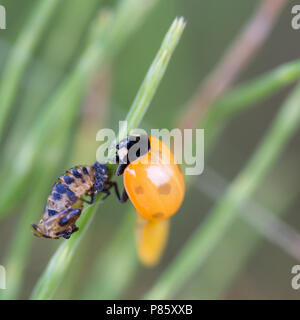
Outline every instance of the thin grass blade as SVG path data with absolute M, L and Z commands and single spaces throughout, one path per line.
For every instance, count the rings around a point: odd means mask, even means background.
M 19 37 L 14 45 L 8 61 L 4 70 L 0 83 L 0 99 L 1 103 L 0 114 L 0 140 L 1 140 L 8 114 L 13 105 L 14 98 L 15 98 L 20 80 L 29 61 L 33 54 L 35 48 L 41 39 L 42 34 L 57 6 L 60 0 L 44 0 L 42 1 L 38 1 L 34 8 L 32 13 L 28 19 L 27 23 L 19 36 Z

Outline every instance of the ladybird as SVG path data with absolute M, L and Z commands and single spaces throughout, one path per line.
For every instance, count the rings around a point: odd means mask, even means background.
M 77 166 L 66 171 L 64 175 L 60 176 L 58 180 L 54 185 L 48 197 L 47 204 L 41 219 L 38 225 L 34 224 L 31 225 L 35 236 L 40 237 L 55 239 L 62 237 L 69 239 L 72 233 L 76 232 L 78 229 L 75 223 L 80 216 L 82 211 L 84 202 L 91 204 L 94 202 L 95 194 L 102 192 L 106 194 L 106 198 L 110 193 L 110 188 L 113 187 L 119 200 L 120 198 L 118 188 L 116 183 L 109 180 L 108 169 L 107 165 L 97 162 L 91 166 Z M 84 196 L 90 196 L 89 200 L 85 199 Z
M 174 155 L 168 147 L 160 140 L 152 136 L 146 137 L 148 143 L 142 143 L 143 148 L 136 153 L 136 157 L 130 161 L 129 150 L 144 137 L 142 136 L 128 136 L 117 145 L 116 160 L 119 164 L 115 174 L 119 176 L 123 174 L 124 190 L 122 200 L 125 201 L 129 197 L 132 203 L 140 215 L 146 219 L 151 220 L 159 220 L 169 218 L 177 212 L 183 202 L 185 191 L 185 183 L 183 175 L 180 168 L 176 163 Z

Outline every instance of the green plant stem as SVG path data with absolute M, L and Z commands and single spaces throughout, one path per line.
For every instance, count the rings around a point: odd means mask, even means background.
M 183 18 L 178 19 L 176 18 L 170 28 L 155 59 L 148 72 L 140 88 L 127 117 L 127 129 L 130 130 L 138 126 L 146 112 L 150 104 L 152 98 L 160 82 L 168 64 L 170 56 L 174 51 L 183 31 L 185 24 Z M 92 219 L 100 202 L 100 196 L 98 196 L 94 205 L 84 210 L 78 224 L 80 230 L 72 236 L 70 240 L 64 242 L 58 249 L 50 261 L 44 272 L 40 278 L 32 294 L 31 299 L 50 299 L 61 282 L 70 264 L 73 255 L 81 240 L 83 234 L 86 230 Z M 123 139 L 127 134 L 127 130 L 121 130 L 117 139 Z M 114 156 L 111 151 L 110 156 Z M 109 168 L 112 165 L 108 164 Z
M 154 95 L 165 72 L 172 54 L 178 43 L 184 28 L 185 24 L 183 18 L 178 18 L 180 19 L 175 19 L 163 41 L 163 42 L 146 76 L 130 109 L 126 119 L 128 122 L 130 118 L 131 127 L 135 129 L 138 125 L 140 120 L 144 115 Z M 127 133 L 122 127 L 119 133 L 119 140 L 127 135 L 128 131 Z
M 6 185 L 0 193 L 0 201 L 2 205 L 0 209 L 0 216 L 2 217 L 10 211 L 20 200 L 26 185 L 35 166 L 39 161 L 40 154 L 47 146 L 47 140 L 52 135 L 56 134 L 58 140 L 61 134 L 60 129 L 65 132 L 70 130 L 76 118 L 82 97 L 92 75 L 112 57 L 128 37 L 139 25 L 148 11 L 150 10 L 157 0 L 150 0 L 145 3 L 138 0 L 121 0 L 117 7 L 114 15 L 103 25 L 100 20 L 98 27 L 94 25 L 93 35 L 87 48 L 83 53 L 78 63 L 72 72 L 62 84 L 45 108 L 45 110 L 37 120 L 35 125 L 24 140 L 21 148 L 17 157 L 11 162 L 10 167 L 5 169 L 6 175 L 5 174 Z
M 177 293 L 178 291 L 186 281 L 190 277 L 201 267 L 205 259 L 211 252 L 222 237 L 234 221 L 240 208 L 247 199 L 254 191 L 268 171 L 272 166 L 282 151 L 284 147 L 298 127 L 300 119 L 300 82 L 294 90 L 282 107 L 265 137 L 248 164 L 230 186 L 225 194 L 209 215 L 206 221 L 196 229 L 187 243 L 167 269 L 163 273 L 159 278 L 156 283 L 144 297 L 147 299 L 166 299 Z
M 17 40 L 14 46 L 9 59 L 4 70 L 0 84 L 0 99 L 1 103 L 0 114 L 0 140 L 1 140 L 7 118 L 17 92 L 18 86 L 26 66 L 31 57 L 35 48 L 39 42 L 44 31 L 59 1 L 57 0 L 45 0 L 43 1 L 38 1 L 23 30 Z

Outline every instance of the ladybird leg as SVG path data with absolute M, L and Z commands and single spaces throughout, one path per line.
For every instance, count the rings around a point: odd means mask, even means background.
M 126 190 L 124 189 L 122 196 L 121 198 L 119 194 L 117 196 L 119 201 L 122 203 L 126 202 L 128 200 L 128 196 Z M 106 193 L 106 196 L 102 199 L 104 200 L 111 194 L 110 190 L 106 189 L 108 190 L 104 190 L 101 192 Z
M 112 187 L 114 187 L 115 193 L 119 201 L 122 203 L 126 202 L 128 200 L 128 196 L 126 191 L 124 188 L 123 193 L 121 198 L 117 183 L 115 182 L 110 181 L 106 183 L 108 187 L 101 192 L 103 192 L 107 194 L 108 195 L 103 198 L 105 199 L 109 194 L 110 196 L 110 191 L 108 190 Z
M 103 199 L 103 200 L 107 198 L 111 193 L 109 189 L 113 187 L 114 187 L 114 190 L 116 195 L 119 201 L 120 199 L 120 194 L 118 188 L 118 186 L 116 182 L 115 182 L 110 181 L 106 183 L 105 190 L 104 188 L 101 192 L 105 193 L 106 195 Z
M 95 200 L 95 195 L 93 192 L 90 196 L 90 204 L 93 204 Z
M 115 172 L 115 175 L 119 176 L 123 174 L 125 170 L 128 165 L 129 164 L 119 164 Z
M 122 197 L 119 199 L 121 203 L 125 203 L 128 199 L 128 195 L 125 189 L 125 187 L 122 194 Z

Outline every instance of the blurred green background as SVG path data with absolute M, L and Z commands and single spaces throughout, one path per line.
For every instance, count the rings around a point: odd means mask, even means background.
M 165 76 L 143 121 L 142 128 L 171 128 L 178 123 L 184 109 L 204 78 L 216 65 L 229 45 L 253 13 L 259 2 L 252 0 L 187 0 L 165 0 L 157 2 L 118 49 L 106 58 L 105 63 L 86 85 L 69 134 L 60 126 L 56 128 L 53 120 L 53 134 L 48 139 L 50 147 L 46 154 L 37 153 L 40 165 L 36 165 L 25 187 L 16 192 L 16 202 L 0 219 L 0 263 L 8 268 L 6 264 L 22 215 L 27 214 L 26 207 L 29 201 L 36 211 L 35 220 L 29 222 L 37 222 L 42 211 L 48 194 L 55 179 L 68 168 L 74 165 L 94 162 L 97 145 L 95 140 L 96 132 L 103 127 L 118 129 L 118 121 L 124 118 L 168 28 L 175 16 L 184 16 L 187 26 L 168 68 Z M 8 120 L 5 125 L 0 158 L 3 168 L 11 157 L 19 157 L 18 149 L 22 146 L 24 136 L 29 133 L 51 97 L 71 73 L 91 38 L 90 31 L 91 25 L 100 13 L 103 20 L 108 19 L 117 1 L 101 0 L 62 0 L 53 10 L 20 80 Z M 174 298 L 187 299 L 299 299 L 300 292 L 291 288 L 291 267 L 299 262 L 296 257 L 285 250 L 246 221 L 239 217 L 199 270 L 183 287 Z M 216 201 L 203 190 L 201 179 L 209 180 L 206 169 L 213 170 L 229 183 L 240 171 L 253 153 L 292 86 L 291 85 L 252 108 L 232 118 L 205 160 L 205 168 L 203 175 L 199 176 L 188 191 L 182 208 L 172 219 L 170 239 L 161 263 L 151 270 L 137 265 L 125 287 L 114 297 L 107 294 L 104 298 L 140 298 L 151 286 L 176 255 L 196 226 L 202 222 Z M 54 295 L 56 299 L 84 298 L 97 262 L 105 259 L 108 253 L 101 258 L 101 254 L 110 246 L 131 204 L 121 205 L 112 196 L 100 206 L 91 226 L 79 246 L 65 278 Z M 292 226 L 296 232 L 300 227 L 298 190 L 299 186 L 300 137 L 298 133 L 291 141 L 252 198 L 274 216 L 281 214 L 281 223 Z M 300 56 L 299 38 L 300 32 L 290 28 L 292 0 L 283 10 L 271 34 L 264 43 L 258 54 L 240 76 L 237 83 L 242 83 L 278 66 Z M 28 224 L 21 226 L 29 236 L 30 244 L 24 264 L 16 266 L 23 271 L 15 298 L 27 299 L 52 255 L 63 240 L 50 241 L 33 238 Z M 8 0 L 0 2 L 7 9 L 7 30 L 0 30 L 0 75 L 2 75 L 18 38 L 39 0 Z M 115 251 L 110 254 L 115 258 L 115 272 L 122 276 L 122 268 L 134 254 L 119 258 Z M 37 187 L 48 167 L 46 157 L 57 166 L 49 174 L 52 179 L 44 182 L 41 188 Z M 18 178 L 18 169 L 13 169 L 10 173 L 2 172 L 0 192 L 6 189 L 6 177 L 14 175 Z M 101 298 L 101 287 L 92 294 L 89 298 Z M 51 146 L 51 139 L 55 135 L 62 143 Z M 134 235 L 132 226 L 132 235 L 127 236 L 133 240 Z

